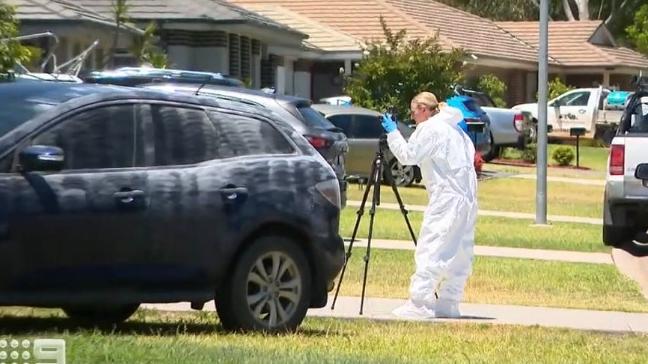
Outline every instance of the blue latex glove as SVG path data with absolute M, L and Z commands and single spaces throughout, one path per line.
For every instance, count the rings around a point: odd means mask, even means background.
M 390 113 L 384 113 L 382 117 L 382 126 L 387 133 L 390 133 L 396 130 L 397 130 L 397 125 L 392 116 Z

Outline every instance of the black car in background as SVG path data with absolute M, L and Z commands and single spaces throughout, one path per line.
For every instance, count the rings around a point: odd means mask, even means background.
M 261 91 L 242 88 L 210 85 L 169 83 L 161 84 L 144 85 L 143 87 L 170 92 L 177 92 L 187 94 L 196 94 L 221 99 L 228 99 L 259 106 L 268 111 L 273 113 L 279 118 L 289 124 L 298 132 L 304 136 L 309 142 L 326 160 L 334 169 L 340 184 L 342 206 L 346 206 L 346 189 L 347 191 L 345 160 L 349 147 L 348 140 L 342 129 L 338 128 L 312 107 L 310 100 L 304 98 L 292 96 L 271 94 Z
M 60 307 L 72 318 L 86 322 L 115 323 L 126 319 L 143 303 L 189 301 L 196 309 L 214 298 L 221 323 L 228 329 L 292 330 L 300 324 L 309 307 L 324 307 L 332 282 L 344 263 L 344 247 L 338 232 L 340 208 L 339 185 L 334 172 L 309 143 L 287 123 L 266 116 L 255 106 L 233 101 L 132 88 L 22 80 L 0 84 L 0 192 L 0 305 Z

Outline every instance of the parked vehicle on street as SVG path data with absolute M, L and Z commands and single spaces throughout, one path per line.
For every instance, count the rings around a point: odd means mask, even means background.
M 300 97 L 271 94 L 260 91 L 240 88 L 208 85 L 192 84 L 183 85 L 170 83 L 172 84 L 157 84 L 145 85 L 144 87 L 171 92 L 176 92 L 188 94 L 196 94 L 221 99 L 231 99 L 256 105 L 264 108 L 266 113 L 272 112 L 290 125 L 307 139 L 311 144 L 329 163 L 335 171 L 339 181 L 342 195 L 342 207 L 346 206 L 346 193 L 347 187 L 345 179 L 345 158 L 349 148 L 347 138 L 341 130 L 337 128 L 311 107 L 311 101 Z
M 334 125 L 342 130 L 348 138 L 349 150 L 345 163 L 347 178 L 351 180 L 369 178 L 374 157 L 379 147 L 379 138 L 384 132 L 379 119 L 381 115 L 380 113 L 369 109 L 353 106 L 342 106 L 326 104 L 315 104 L 311 106 L 323 115 Z M 408 186 L 421 180 L 420 170 L 415 166 L 402 166 L 388 150 L 385 156 L 387 163 L 384 173 L 389 173 L 398 186 Z M 399 121 L 398 128 L 406 139 L 415 131 L 406 124 Z
M 488 94 L 482 92 L 456 87 L 455 94 L 470 97 L 475 100 L 486 114 L 490 122 L 490 140 L 491 144 L 489 153 L 483 156 L 484 160 L 488 162 L 498 156 L 502 148 L 507 147 L 514 147 L 519 149 L 523 149 L 528 138 L 532 137 L 532 125 L 530 113 L 504 108 L 498 108 Z
M 244 87 L 244 84 L 240 80 L 217 73 L 204 72 L 184 70 L 164 69 L 151 68 L 147 67 L 123 67 L 115 70 L 103 71 L 94 71 L 83 77 L 84 81 L 88 83 L 106 84 L 126 86 L 134 86 L 156 82 L 161 83 L 199 83 L 213 85 L 218 85 L 236 87 Z
M 584 88 L 571 90 L 548 102 L 547 121 L 550 132 L 569 131 L 572 127 L 584 128 L 589 132 L 594 132 L 597 124 L 618 124 L 623 114 L 623 110 L 616 107 L 607 107 L 608 102 L 606 101 L 611 91 L 600 87 L 598 88 Z M 514 110 L 526 111 L 532 114 L 533 122 L 537 124 L 538 116 L 538 103 L 524 104 L 513 106 Z
M 605 190 L 604 211 L 603 239 L 606 245 L 619 245 L 625 242 L 634 240 L 642 244 L 643 248 L 648 249 L 648 239 L 646 233 L 648 229 L 648 78 L 638 79 L 638 90 L 630 99 L 622 118 L 616 135 L 612 141 L 610 152 Z
M 446 100 L 448 105 L 461 110 L 464 118 L 459 124 L 462 129 L 470 138 L 473 142 L 476 151 L 487 157 L 491 151 L 492 142 L 490 120 L 488 116 L 480 106 L 473 98 L 466 96 L 453 96 Z
M 296 329 L 310 307 L 324 307 L 334 279 L 344 263 L 344 247 L 339 231 L 340 199 L 339 185 L 333 169 L 292 126 L 250 103 L 133 88 L 67 83 L 26 81 L 0 83 L 0 214 L 0 305 L 62 308 L 71 319 L 92 323 L 116 323 L 127 319 L 141 303 L 190 302 L 197 310 L 213 298 L 222 324 L 227 329 L 279 331 Z

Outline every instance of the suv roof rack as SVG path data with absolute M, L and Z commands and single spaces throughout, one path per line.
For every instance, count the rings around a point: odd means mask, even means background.
M 82 81 L 78 77 L 88 56 L 99 44 L 99 40 L 95 40 L 92 44 L 80 53 L 59 66 L 55 52 L 59 43 L 59 38 L 52 32 L 47 32 L 30 34 L 16 37 L 0 39 L 0 42 L 7 41 L 24 41 L 45 38 L 49 38 L 54 40 L 54 45 L 49 48 L 48 52 L 43 58 L 43 60 L 39 66 L 39 72 L 32 72 L 19 62 L 16 65 L 15 76 L 19 76 L 42 80 L 55 81 L 78 82 Z M 52 72 L 46 72 L 46 68 L 51 62 Z M 10 74 L 8 78 L 13 78 Z

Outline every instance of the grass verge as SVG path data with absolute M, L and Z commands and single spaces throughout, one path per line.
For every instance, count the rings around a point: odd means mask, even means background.
M 508 178 L 486 180 L 479 183 L 478 192 L 479 208 L 485 210 L 531 213 L 535 213 L 536 195 L 536 181 Z M 548 213 L 554 215 L 600 218 L 603 214 L 602 209 L 604 194 L 604 187 L 556 182 L 550 182 L 548 186 Z M 405 204 L 416 205 L 426 205 L 428 201 L 427 193 L 421 185 L 407 188 L 399 188 L 399 192 Z M 364 186 L 350 185 L 347 194 L 347 199 L 359 201 L 363 198 Z M 389 186 L 382 186 L 381 191 L 381 198 L 383 202 L 396 203 L 396 198 Z
M 555 177 L 563 177 L 579 179 L 596 180 L 605 180 L 606 176 L 606 170 L 583 170 L 549 167 L 547 171 L 548 176 Z M 534 165 L 529 167 L 525 166 L 517 166 L 502 164 L 489 163 L 484 165 L 483 170 L 486 171 L 493 171 L 517 174 L 530 174 L 537 175 L 537 170 Z
M 601 226 L 586 224 L 556 223 L 549 228 L 534 228 L 530 226 L 534 221 L 494 217 L 479 217 L 476 229 L 476 245 L 539 249 L 565 250 L 587 252 L 609 252 L 610 248 L 603 244 L 602 239 Z M 407 240 L 411 239 L 403 217 L 399 211 L 395 210 L 380 209 L 376 212 L 373 237 L 378 239 Z M 340 230 L 341 235 L 345 237 L 351 237 L 357 216 L 357 208 L 348 207 L 341 213 Z M 418 235 L 422 220 L 422 213 L 416 212 L 410 212 L 408 216 L 416 234 Z M 358 237 L 363 238 L 368 236 L 369 215 L 367 211 L 362 218 L 360 227 L 358 231 Z
M 41 318 L 0 318 L 0 334 L 14 337 L 48 337 L 65 339 L 67 346 L 67 361 L 71 363 L 154 363 L 158 364 L 185 363 L 203 364 L 220 363 L 302 363 L 306 362 L 321 363 L 451 363 L 462 362 L 485 363 L 503 362 L 516 363 L 578 362 L 597 363 L 642 363 L 648 357 L 647 334 L 607 334 L 560 329 L 464 323 L 436 323 L 390 322 L 307 318 L 298 333 L 282 335 L 234 334 L 219 331 L 216 315 L 195 313 L 160 313 L 142 310 L 134 320 L 111 332 L 84 330 L 66 325 L 66 320 L 55 317 L 47 318 L 52 312 L 40 310 L 34 313 Z
M 614 265 L 557 262 L 522 259 L 484 257 L 476 257 L 472 273 L 466 288 L 464 301 L 474 303 L 536 306 L 638 312 L 648 312 L 648 303 L 642 295 L 638 285 L 618 272 Z M 413 251 L 407 251 L 372 249 L 367 286 L 367 297 L 407 298 L 410 277 L 414 270 Z M 348 267 L 346 276 L 341 288 L 341 295 L 360 296 L 362 280 L 364 248 L 355 248 Z

